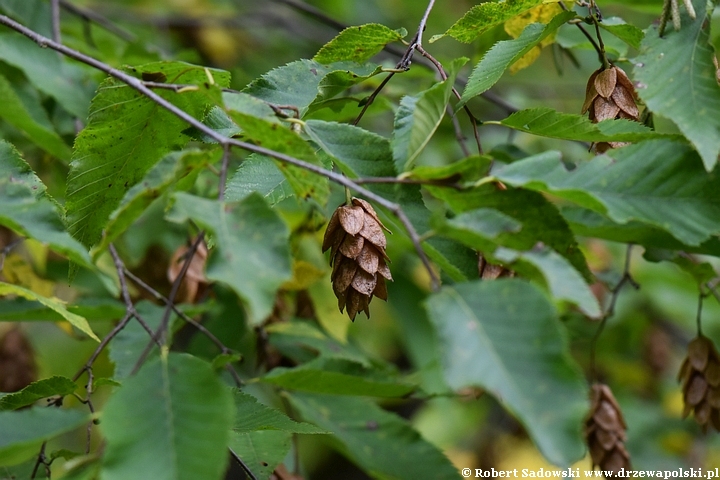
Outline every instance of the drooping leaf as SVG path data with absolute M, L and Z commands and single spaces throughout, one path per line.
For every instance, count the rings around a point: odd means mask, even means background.
M 295 392 L 288 396 L 292 405 L 303 418 L 314 423 L 318 426 L 334 433 L 333 437 L 338 451 L 358 465 L 372 476 L 376 478 L 404 480 L 427 478 L 428 472 L 432 472 L 432 478 L 440 480 L 461 478 L 457 470 L 443 454 L 434 446 L 426 441 L 403 419 L 378 407 L 373 401 L 363 398 L 343 396 L 300 393 Z
M 609 217 L 619 223 L 637 220 L 665 229 L 683 243 L 696 246 L 720 232 L 720 179 L 704 173 L 699 157 L 686 144 L 665 140 L 652 140 L 633 145 L 611 152 L 612 158 L 601 155 L 569 172 L 562 163 L 559 154 L 551 152 L 535 156 L 503 167 L 497 173 L 497 178 L 508 184 L 552 193 Z
M 486 31 L 495 26 L 504 23 L 510 19 L 538 5 L 544 3 L 544 0 L 506 0 L 497 2 L 488 2 L 477 5 L 472 8 L 443 34 L 433 36 L 430 40 L 431 43 L 445 36 L 450 36 L 461 42 L 468 43 L 472 42 Z
M 275 469 L 283 460 L 291 449 L 292 434 L 284 431 L 270 430 L 264 430 L 241 433 L 232 432 L 228 446 L 243 462 L 257 478 L 269 478 Z
M 42 442 L 79 427 L 91 420 L 87 411 L 41 407 L 12 411 L 0 411 L 0 461 L 0 465 L 15 465 L 37 454 Z
M 320 393 L 329 393 L 339 395 L 361 395 L 383 397 L 401 397 L 413 391 L 415 386 L 401 381 L 396 376 L 364 366 L 358 363 L 343 359 L 320 357 L 312 361 L 293 368 L 277 367 L 263 377 L 261 381 L 280 386 L 286 389 Z
M 23 298 L 17 298 L 13 300 L 3 300 L 0 304 L 0 321 L 50 321 L 55 322 L 65 320 L 60 314 L 48 307 L 35 301 L 30 301 Z M 108 320 L 121 318 L 125 312 L 125 305 L 116 300 L 107 298 L 99 299 L 86 298 L 78 299 L 65 307 L 69 312 L 84 318 L 89 321 L 96 320 Z
M 170 151 L 183 148 L 190 138 L 182 132 L 188 127 L 177 117 L 118 80 L 109 77 L 102 83 L 91 105 L 88 125 L 77 136 L 67 187 L 67 215 L 68 229 L 80 242 L 89 247 L 98 241 L 111 213 L 116 209 L 129 189 L 142 180 L 146 173 Z M 127 73 L 138 75 L 161 72 L 169 82 L 198 85 L 198 89 L 178 94 L 172 91 L 156 92 L 195 118 L 201 119 L 211 100 L 202 91 L 208 89 L 206 69 L 179 62 L 158 62 L 128 69 Z M 229 73 L 215 70 L 211 72 L 219 86 L 228 86 Z
M 490 392 L 523 423 L 539 449 L 550 462 L 559 466 L 571 465 L 584 454 L 584 444 L 581 433 L 581 422 L 587 410 L 586 391 L 581 373 L 571 357 L 554 308 L 536 286 L 518 279 L 501 279 L 489 282 L 481 280 L 445 287 L 438 293 L 432 295 L 427 302 L 428 312 L 439 333 L 445 377 L 451 387 L 457 390 L 469 386 L 481 387 Z
M 596 123 L 591 123 L 589 119 L 582 115 L 561 113 L 545 106 L 531 109 L 519 111 L 500 121 L 490 121 L 485 123 L 501 125 L 520 131 L 546 137 L 577 141 L 594 142 L 636 142 L 649 139 L 666 138 L 676 138 L 676 136 L 658 133 L 637 122 L 623 119 L 611 119 Z
M 1 33 L 0 38 L 0 59 L 22 70 L 30 82 L 39 90 L 55 99 L 63 108 L 76 117 L 84 120 L 88 115 L 88 106 L 96 85 L 94 81 L 78 66 L 70 63 L 51 49 L 41 48 L 31 40 L 17 33 Z
M 61 219 L 59 211 L 60 207 L 46 193 L 46 187 L 12 145 L 0 139 L 0 203 L 3 207 L 0 211 L 0 224 L 9 228 L 24 236 L 35 239 L 46 244 L 53 250 L 66 256 L 78 264 L 92 268 L 92 263 L 86 249 L 68 234 Z
M 275 151 L 289 155 L 317 166 L 323 166 L 309 144 L 287 126 L 265 120 L 240 112 L 229 110 L 228 114 L 241 128 L 244 135 L 254 143 Z M 314 198 L 319 204 L 324 205 L 329 195 L 329 188 L 327 178 L 302 168 L 279 161 L 273 160 L 278 169 L 282 172 L 298 198 L 303 199 Z
M 259 403 L 253 396 L 236 390 L 234 393 L 234 399 L 236 412 L 235 417 L 235 422 L 232 428 L 235 433 L 244 433 L 269 430 L 281 431 L 289 433 L 308 434 L 319 434 L 330 433 L 309 423 L 295 421 L 280 411 Z
M 428 89 L 416 95 L 409 95 L 402 98 L 395 116 L 392 144 L 393 156 L 397 172 L 404 172 L 410 168 L 414 161 L 428 143 L 441 122 L 453 88 L 456 74 L 460 67 L 465 63 L 467 59 L 461 58 L 455 60 L 448 70 L 448 77 L 445 81 L 437 83 Z
M 295 194 L 285 175 L 280 171 L 276 163 L 266 157 L 253 154 L 247 157 L 227 183 L 225 197 L 227 201 L 240 201 L 255 192 L 259 194 L 272 206 Z
M 60 396 L 65 396 L 73 393 L 78 387 L 73 381 L 68 378 L 60 376 L 52 376 L 32 383 L 18 392 L 11 393 L 0 398 L 0 410 L 13 410 L 30 405 L 43 398 L 59 395 Z
M 170 353 L 150 361 L 134 376 L 126 380 L 121 388 L 108 401 L 103 413 L 102 427 L 107 443 L 102 470 L 102 478 L 109 480 L 135 478 L 151 478 L 159 480 L 197 480 L 201 479 L 220 480 L 226 468 L 229 434 L 234 412 L 231 394 L 216 376 L 209 364 L 189 355 Z
M 408 34 L 405 29 L 393 30 L 383 25 L 377 24 L 364 24 L 366 25 L 348 27 L 342 31 L 334 38 L 320 49 L 313 60 L 322 64 L 345 61 L 364 62 L 382 50 L 386 44 L 400 40 Z
M 527 26 L 517 38 L 496 43 L 475 67 L 462 94 L 462 97 L 456 108 L 460 107 L 472 98 L 490 89 L 501 77 L 504 71 L 529 52 L 550 35 L 555 33 L 559 27 L 575 16 L 574 12 L 564 12 L 554 17 L 547 25 L 540 23 L 533 23 Z
M 681 14 L 682 29 L 678 32 L 667 28 L 664 37 L 660 38 L 656 27 L 649 27 L 642 43 L 640 55 L 636 58 L 633 72 L 638 94 L 652 112 L 672 120 L 697 149 L 707 170 L 713 170 L 720 153 L 720 118 L 717 114 L 720 109 L 720 87 L 716 79 L 716 69 L 713 64 L 713 48 L 709 42 L 710 18 L 712 11 L 706 11 L 706 0 L 694 0 L 693 4 L 698 18 L 692 20 L 684 9 Z
M 217 243 L 216 251 L 211 253 L 206 270 L 207 279 L 224 282 L 234 290 L 246 304 L 251 322 L 259 323 L 271 313 L 275 300 L 277 290 L 292 274 L 288 241 L 289 231 L 286 225 L 258 194 L 251 195 L 238 203 L 222 203 L 178 192 L 175 196 L 175 203 L 167 218 L 171 221 L 181 223 L 191 219 L 202 228 L 209 230 Z
M 128 229 L 156 199 L 170 189 L 183 190 L 189 189 L 193 184 L 201 168 L 213 163 L 220 158 L 220 151 L 183 150 L 171 153 L 167 155 L 147 172 L 142 180 L 127 191 L 116 210 L 112 212 L 105 230 L 105 234 L 96 248 L 98 252 L 104 249 L 120 235 Z
M 246 87 L 243 92 L 275 105 L 292 105 L 297 107 L 302 117 L 313 102 L 329 99 L 345 89 L 381 72 L 380 66 L 372 64 L 358 64 L 354 62 L 337 62 L 326 65 L 310 60 L 298 60 L 281 67 L 274 69 L 255 80 Z M 327 80 L 328 75 L 332 81 Z
M 24 133 L 36 144 L 44 150 L 62 160 L 66 161 L 70 160 L 70 148 L 58 135 L 50 122 L 46 117 L 38 118 L 37 113 L 34 117 L 13 89 L 10 83 L 4 76 L 0 75 L 0 96 L 3 100 L 3 107 L 0 111 L 0 117 L 5 121 Z M 35 113 L 41 109 L 34 109 Z
M 62 301 L 56 298 L 50 298 L 42 296 L 30 290 L 16 285 L 0 282 L 0 295 L 15 295 L 30 300 L 36 301 L 55 311 L 74 326 L 90 337 L 99 342 L 100 340 L 91 329 L 86 319 L 78 315 L 69 312 Z

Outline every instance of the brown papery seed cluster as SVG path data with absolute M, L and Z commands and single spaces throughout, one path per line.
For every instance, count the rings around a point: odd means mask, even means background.
M 599 69 L 593 73 L 587 83 L 585 100 L 581 113 L 589 112 L 589 118 L 594 123 L 609 119 L 626 119 L 639 121 L 639 110 L 636 103 L 637 96 L 633 85 L 623 70 L 615 66 L 607 69 Z M 623 142 L 601 142 L 595 145 L 597 153 L 602 153 L 611 148 L 618 148 L 628 144 Z
M 705 433 L 710 425 L 720 432 L 720 357 L 712 341 L 701 335 L 691 341 L 688 347 L 688 354 L 681 367 L 679 374 L 679 379 L 682 383 L 684 406 L 683 418 L 687 417 L 691 411 L 694 412 L 695 419 Z
M 387 242 L 383 230 L 389 231 L 382 223 L 371 205 L 362 199 L 352 198 L 351 205 L 343 205 L 337 208 L 333 214 L 326 230 L 322 248 L 324 252 L 331 248 L 330 263 L 333 268 L 331 277 L 334 292 L 338 300 L 338 307 L 342 313 L 346 307 L 348 316 L 353 320 L 358 312 L 363 311 L 370 317 L 369 305 L 374 295 L 387 301 L 387 292 L 385 280 L 393 280 L 388 266 L 389 259 L 385 252 Z
M 626 434 L 627 427 L 620 408 L 611 391 L 607 385 L 596 383 L 591 388 L 591 407 L 590 414 L 585 423 L 585 436 L 589 449 L 594 469 L 597 465 L 601 471 L 611 471 L 616 474 L 620 469 L 631 470 L 630 458 L 629 454 L 625 448 Z

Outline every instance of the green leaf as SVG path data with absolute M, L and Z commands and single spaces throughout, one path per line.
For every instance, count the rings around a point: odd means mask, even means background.
M 458 109 L 472 98 L 490 89 L 501 77 L 506 69 L 516 62 L 548 36 L 554 33 L 562 25 L 577 15 L 571 11 L 565 11 L 556 16 L 546 25 L 539 23 L 534 23 L 527 26 L 518 38 L 499 42 L 494 45 L 484 56 L 474 69 L 463 92 L 462 97 L 456 107 Z
M 399 30 L 393 30 L 383 25 L 377 24 L 365 24 L 365 25 L 349 27 L 343 30 L 334 38 L 322 47 L 312 60 L 324 64 L 343 61 L 365 62 L 383 49 L 386 44 L 399 40 L 407 35 L 407 31 L 403 29 Z
M 430 40 L 431 43 L 445 36 L 450 36 L 461 42 L 468 43 L 472 42 L 486 31 L 495 26 L 499 25 L 516 16 L 538 5 L 544 3 L 544 0 L 506 0 L 498 2 L 488 2 L 477 5 L 472 8 L 443 34 L 433 36 Z
M 557 208 L 540 194 L 528 190 L 516 189 L 499 190 L 495 185 L 484 185 L 475 189 L 459 191 L 453 189 L 430 186 L 425 187 L 432 195 L 447 202 L 451 209 L 457 213 L 461 213 L 483 208 L 494 209 L 520 223 L 523 227 L 516 233 L 508 232 L 497 237 L 494 241 L 498 245 L 520 251 L 532 250 L 539 241 L 551 248 L 569 260 L 572 265 L 588 280 L 592 277 L 574 236 L 567 223 L 558 212 Z
M 401 397 L 410 393 L 415 389 L 414 385 L 404 383 L 393 375 L 366 367 L 361 364 L 344 359 L 320 357 L 312 361 L 293 368 L 277 367 L 260 379 L 264 382 L 274 384 L 286 389 L 322 393 L 329 393 L 339 395 L 359 395 L 383 397 Z
M 494 121 L 484 122 L 488 124 L 503 125 L 510 128 L 535 135 L 566 140 L 593 142 L 637 142 L 642 140 L 664 138 L 677 138 L 677 136 L 658 133 L 639 123 L 624 119 L 613 119 L 605 120 L 596 124 L 591 122 L 587 117 L 581 115 L 561 113 L 549 107 L 539 107 L 531 109 L 519 111 L 500 121 Z
M 95 340 L 99 342 L 100 340 L 91 329 L 86 319 L 78 315 L 69 312 L 62 301 L 56 298 L 50 298 L 39 295 L 32 291 L 16 285 L 0 282 L 0 295 L 16 295 L 26 299 L 36 301 L 55 311 L 71 324 Z
M 496 245 L 495 240 L 503 234 L 521 232 L 522 224 L 511 217 L 493 209 L 487 208 L 479 208 L 461 213 L 451 219 L 436 221 L 436 229 L 439 234 L 455 239 L 477 250 L 490 253 L 494 250 Z
M 32 30 L 48 37 L 52 37 L 52 25 L 51 6 L 42 0 L 0 0 L 0 6 L 8 16 L 20 22 Z
M 344 343 L 329 337 L 317 327 L 310 323 L 297 320 L 287 322 L 277 323 L 268 326 L 266 330 L 270 337 L 270 343 L 285 355 L 299 363 L 311 360 L 319 355 L 347 360 L 369 368 L 371 364 L 367 356 L 359 349 L 350 344 Z M 328 291 L 330 287 L 329 275 L 321 281 L 314 284 L 309 290 L 312 301 L 319 318 L 323 315 L 328 315 L 325 307 L 329 304 L 337 315 L 319 323 L 326 327 L 332 321 L 339 322 L 342 318 L 337 307 L 337 303 L 333 295 L 327 296 L 327 291 L 323 288 L 317 288 L 327 280 Z
M 368 176 L 395 176 L 395 171 L 393 167 L 391 144 L 387 139 L 377 134 L 352 125 L 318 120 L 308 120 L 305 125 L 305 130 L 309 137 L 324 151 L 333 158 L 339 169 L 346 175 L 352 178 Z
M 29 301 L 22 298 L 11 300 L 4 299 L 0 304 L 0 321 L 50 321 L 54 322 L 65 320 L 62 316 L 50 308 L 35 301 Z M 96 320 L 108 320 L 121 318 L 125 313 L 125 305 L 113 299 L 104 298 L 100 299 L 80 298 L 71 305 L 65 306 L 68 311 L 89 321 Z
M 184 150 L 171 153 L 167 155 L 147 172 L 142 180 L 127 191 L 116 210 L 112 212 L 105 230 L 105 234 L 95 249 L 98 252 L 102 251 L 112 242 L 129 228 L 155 200 L 169 190 L 186 190 L 192 187 L 201 169 L 213 163 L 220 158 L 221 151 Z
M 603 314 L 597 299 L 581 275 L 566 259 L 547 247 L 524 252 L 519 252 L 501 247 L 493 253 L 492 257 L 506 264 L 513 264 L 513 269 L 523 276 L 531 279 L 533 272 L 528 272 L 528 268 L 537 269 L 544 278 L 549 288 L 551 294 L 555 299 L 567 301 L 577 306 L 589 317 L 598 318 Z
M 637 220 L 662 228 L 684 243 L 695 246 L 720 232 L 720 178 L 706 175 L 696 153 L 684 144 L 665 140 L 654 140 L 633 145 L 608 153 L 614 157 L 600 156 L 569 171 L 565 168 L 557 152 L 537 155 L 501 168 L 495 175 L 505 183 L 550 193 L 610 217 L 614 221 L 620 223 Z
M 109 358 L 115 364 L 113 379 L 123 381 L 130 376 L 133 369 L 145 348 L 151 340 L 150 334 L 145 329 L 136 319 L 132 319 L 111 341 L 109 347 Z M 136 303 L 136 309 L 150 329 L 154 332 L 160 324 L 165 308 L 146 301 Z M 170 322 L 174 320 L 176 314 L 172 313 Z
M 288 397 L 292 405 L 303 418 L 316 424 L 320 427 L 333 432 L 337 450 L 362 468 L 374 478 L 398 480 L 413 480 L 423 478 L 432 478 L 438 480 L 450 479 L 455 480 L 461 478 L 457 470 L 438 448 L 426 441 L 403 419 L 378 407 L 373 401 L 363 398 L 329 395 L 291 393 Z
M 291 448 L 292 434 L 282 431 L 267 430 L 242 433 L 232 432 L 228 447 L 239 456 L 251 472 L 258 478 L 268 479 L 276 468 L 287 455 Z
M 68 229 L 80 242 L 89 247 L 99 240 L 111 214 L 120 204 L 128 190 L 143 179 L 146 173 L 170 151 L 183 148 L 190 138 L 182 132 L 188 127 L 186 123 L 123 83 L 113 78 L 108 78 L 102 83 L 91 105 L 88 125 L 77 136 L 67 187 L 67 217 Z M 159 62 L 131 68 L 126 72 L 140 76 L 144 72 L 163 73 L 169 82 L 198 85 L 198 89 L 179 94 L 171 91 L 156 92 L 195 118 L 202 118 L 211 100 L 203 93 L 208 81 L 206 69 L 180 62 Z M 213 69 L 212 73 L 218 85 L 227 86 L 229 74 Z
M 79 427 L 91 420 L 86 411 L 55 408 L 37 407 L 15 411 L 0 411 L 0 461 L 0 465 L 15 465 L 37 454 L 42 442 Z
M 253 154 L 246 158 L 235 173 L 227 183 L 225 197 L 227 201 L 240 201 L 255 192 L 259 194 L 272 206 L 287 198 L 295 196 L 287 178 L 279 169 L 276 163 L 267 157 Z
M 349 87 L 381 72 L 381 67 L 373 64 L 358 64 L 354 62 L 338 62 L 327 65 L 323 65 L 318 62 L 310 60 L 299 60 L 281 67 L 274 69 L 255 80 L 246 87 L 243 92 L 275 105 L 293 105 L 299 109 L 301 116 L 305 114 L 309 106 L 315 102 L 329 99 Z M 325 79 L 329 74 L 331 82 Z
M 581 433 L 582 420 L 587 410 L 586 388 L 581 374 L 570 354 L 553 307 L 537 287 L 519 279 L 503 279 L 490 282 L 476 281 L 443 288 L 439 293 L 433 294 L 427 302 L 428 312 L 440 335 L 445 375 L 450 386 L 456 390 L 470 386 L 481 387 L 493 393 L 525 426 L 543 455 L 553 464 L 564 467 L 572 464 L 583 456 L 585 448 Z
M 31 40 L 17 33 L 1 33 L 0 38 L 0 59 L 20 69 L 34 86 L 39 90 L 55 99 L 62 107 L 74 116 L 83 120 L 87 118 L 89 102 L 96 85 L 82 69 L 76 65 L 69 63 L 55 52 L 47 48 L 41 48 Z
M 225 282 L 245 301 L 251 322 L 255 324 L 265 319 L 272 311 L 277 291 L 283 283 L 292 277 L 290 254 L 288 243 L 289 231 L 286 225 L 258 194 L 252 194 L 239 203 L 222 203 L 179 192 L 175 197 L 175 204 L 168 216 L 169 221 L 182 223 L 192 219 L 202 228 L 212 233 L 217 244 L 216 251 L 211 252 L 206 271 L 207 279 Z
M 229 428 L 233 421 L 233 408 L 231 394 L 215 375 L 209 364 L 195 357 L 183 354 L 167 353 L 148 363 L 134 376 L 126 380 L 123 386 L 110 398 L 105 407 L 101 426 L 107 441 L 102 474 L 103 479 L 153 478 L 159 480 L 177 480 L 220 479 L 226 469 Z
M 0 203 L 3 207 L 0 211 L 0 224 L 9 228 L 21 235 L 35 239 L 48 245 L 52 250 L 62 254 L 81 265 L 92 268 L 92 262 L 85 248 L 68 234 L 59 214 L 59 206 L 46 192 L 46 187 L 12 145 L 0 139 Z
M 414 168 L 410 173 L 412 178 L 425 180 L 452 181 L 456 183 L 470 182 L 474 182 L 487 175 L 493 162 L 493 158 L 489 156 L 471 156 L 447 165 L 437 166 L 419 166 Z
M 398 172 L 404 172 L 410 168 L 414 161 L 428 143 L 441 122 L 453 88 L 456 74 L 460 67 L 465 63 L 467 59 L 461 58 L 455 60 L 448 70 L 448 77 L 445 81 L 437 83 L 427 90 L 415 95 L 403 97 L 395 116 L 392 144 L 394 162 Z
M 237 433 L 245 433 L 257 431 L 270 430 L 282 431 L 287 433 L 310 434 L 321 434 L 330 433 L 309 423 L 301 422 L 296 422 L 283 413 L 260 403 L 251 395 L 236 390 L 234 393 L 234 399 L 236 411 L 233 431 Z
M 241 127 L 243 134 L 253 142 L 266 148 L 289 155 L 317 166 L 322 166 L 314 151 L 307 142 L 285 125 L 260 119 L 254 116 L 231 110 L 227 112 L 233 120 Z M 314 198 L 319 204 L 324 205 L 329 197 L 329 187 L 327 178 L 302 168 L 272 159 L 272 161 L 283 174 L 299 199 Z
M 600 27 L 622 40 L 635 49 L 641 49 L 641 43 L 645 35 L 643 31 L 634 25 L 626 23 L 624 20 L 618 17 L 605 17 L 599 24 Z
M 706 11 L 706 0 L 693 0 L 697 18 L 693 21 L 683 9 L 681 19 L 683 28 L 677 32 L 668 27 L 663 38 L 658 37 L 657 27 L 649 28 L 641 46 L 641 54 L 635 59 L 634 77 L 637 87 L 637 93 L 651 111 L 672 120 L 697 149 L 707 170 L 711 171 L 717 162 L 720 151 L 720 118 L 717 114 L 720 109 L 720 87 L 717 82 L 713 62 L 714 51 L 709 41 L 711 11 Z
M 3 100 L 3 107 L 0 111 L 0 116 L 8 123 L 24 133 L 36 144 L 45 151 L 64 161 L 70 160 L 71 150 L 55 131 L 47 117 L 37 118 L 33 116 L 4 76 L 0 75 L 0 96 Z M 42 112 L 41 108 L 33 111 Z
M 72 394 L 78 387 L 73 381 L 65 377 L 59 376 L 54 376 L 49 378 L 37 381 L 32 383 L 18 392 L 11 393 L 0 398 L 0 410 L 15 410 L 22 407 L 30 405 L 41 399 L 53 396 L 64 396 Z

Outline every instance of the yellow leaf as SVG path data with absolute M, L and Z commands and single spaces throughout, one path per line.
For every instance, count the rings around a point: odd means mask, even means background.
M 316 282 L 325 275 L 327 268 L 320 269 L 308 261 L 302 260 L 293 260 L 293 277 L 282 285 L 282 289 L 287 290 L 304 290 Z
M 31 265 L 27 263 L 25 259 L 19 255 L 15 254 L 11 254 L 6 257 L 3 270 L 3 274 L 7 282 L 19 285 L 45 297 L 52 296 L 54 292 L 54 283 L 50 281 L 40 278 L 34 271 Z
M 563 11 L 556 1 L 555 3 L 550 4 L 548 3 L 539 5 L 505 22 L 504 27 L 505 31 L 513 38 L 517 38 L 527 26 L 533 23 L 538 23 L 547 24 L 557 15 Z M 531 65 L 539 56 L 543 47 L 550 45 L 555 41 L 556 31 L 541 40 L 539 44 L 513 64 L 510 69 L 512 74 Z

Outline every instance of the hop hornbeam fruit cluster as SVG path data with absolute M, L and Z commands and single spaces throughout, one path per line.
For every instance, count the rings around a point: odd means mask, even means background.
M 616 473 L 622 469 L 631 470 L 629 454 L 625 448 L 626 434 L 626 425 L 621 410 L 610 389 L 607 385 L 595 383 L 591 388 L 591 407 L 590 414 L 585 423 L 585 435 L 594 468 L 598 465 L 601 471 L 611 471 Z
M 683 418 L 687 417 L 691 411 L 694 412 L 695 419 L 705 433 L 710 425 L 720 432 L 720 357 L 712 341 L 701 335 L 691 341 L 688 347 L 688 354 L 681 367 L 679 374 L 679 379 L 682 383 L 684 406 Z
M 371 205 L 362 199 L 352 198 L 351 205 L 343 205 L 337 208 L 330 219 L 324 238 L 322 248 L 323 252 L 330 249 L 330 265 L 333 267 L 331 277 L 334 293 L 338 299 L 338 307 L 342 313 L 345 308 L 349 317 L 354 321 L 356 314 L 363 310 L 369 318 L 369 305 L 374 295 L 387 301 L 387 292 L 385 280 L 393 280 L 388 266 L 389 259 L 385 252 L 387 242 L 383 230 L 390 232 L 382 223 Z
M 622 69 L 614 66 L 607 69 L 600 69 L 594 72 L 590 77 L 587 84 L 585 101 L 582 108 L 581 114 L 589 112 L 589 118 L 594 123 L 609 119 L 626 119 L 639 121 L 639 110 L 636 103 L 636 94 L 633 84 Z M 601 142 L 595 145 L 597 153 L 602 153 L 611 148 L 618 148 L 628 144 L 623 142 Z

